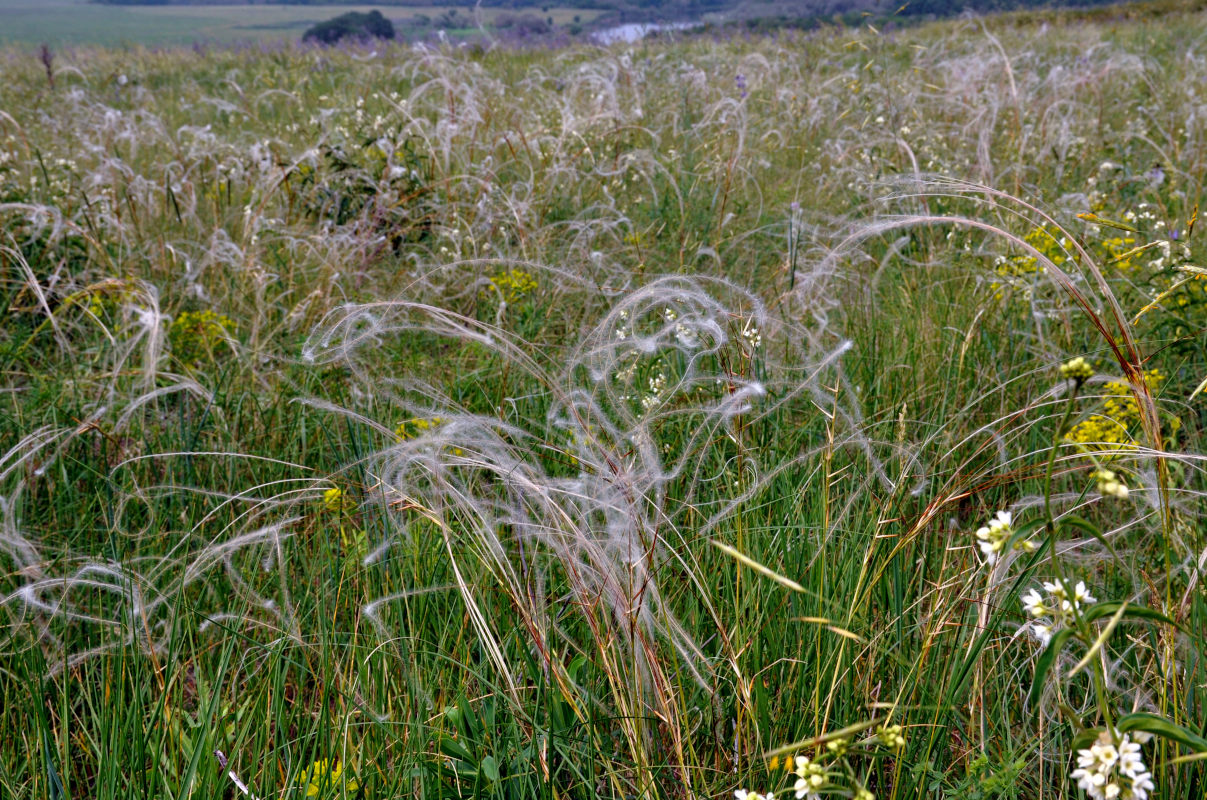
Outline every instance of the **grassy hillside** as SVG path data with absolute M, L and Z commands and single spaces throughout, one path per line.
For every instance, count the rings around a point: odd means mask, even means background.
M 1197 215 L 1207 162 L 1201 14 L 1021 27 L 1014 21 L 962 21 L 882 34 L 873 28 L 564 50 L 444 48 L 139 50 L 1 51 L 0 122 L 0 696 L 0 795 L 7 797 L 726 798 L 736 790 L 801 797 L 996 798 L 1106 796 L 1200 797 L 1205 784 L 1203 409 L 1207 307 Z

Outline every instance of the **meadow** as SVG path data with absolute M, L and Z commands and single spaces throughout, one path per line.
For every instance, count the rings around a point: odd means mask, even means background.
M 600 11 L 556 6 L 515 10 L 498 8 L 471 8 L 435 5 L 391 6 L 353 5 L 210 5 L 114 6 L 78 0 L 0 0 L 0 45 L 39 45 L 45 42 L 55 47 L 101 46 L 169 46 L 262 44 L 274 46 L 299 40 L 310 26 L 349 11 L 367 12 L 376 8 L 394 23 L 400 34 L 431 34 L 431 27 L 412 25 L 418 15 L 435 21 L 454 8 L 462 21 L 473 21 L 489 30 L 505 15 L 537 14 L 559 28 L 596 19 Z M 458 31 L 466 35 L 480 32 L 472 27 Z
M 771 37 L 697 37 L 613 47 L 140 48 L 0 51 L 0 304 L 0 796 L 7 798 L 790 798 L 1192 798 L 1204 794 L 1207 533 L 1202 522 L 1206 295 L 1197 215 L 1207 164 L 1205 17 L 1168 9 L 1149 19 L 965 19 L 895 31 L 833 28 Z

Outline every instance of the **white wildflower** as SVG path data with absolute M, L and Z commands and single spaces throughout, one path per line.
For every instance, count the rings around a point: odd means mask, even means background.
M 1083 581 L 1079 581 L 1070 592 L 1067 585 L 1059 581 L 1052 581 L 1043 583 L 1043 588 L 1047 595 L 1046 599 L 1037 589 L 1031 588 L 1021 599 L 1025 611 L 1034 618 L 1033 622 L 1026 626 L 1026 630 L 1044 646 L 1048 644 L 1055 633 L 1062 628 L 1072 624 L 1074 620 L 1074 611 L 1080 609 L 1083 604 L 1096 602 Z
M 817 763 L 804 756 L 797 756 L 794 760 L 795 767 L 793 771 L 797 777 L 793 787 L 796 800 L 820 800 L 820 791 L 827 785 L 827 779 L 824 769 Z
M 991 565 L 995 563 L 1013 535 L 1012 516 L 1009 511 L 1001 510 L 988 523 L 977 530 L 975 534 L 979 546 L 987 564 Z M 1035 543 L 1027 538 L 1016 542 L 1013 548 L 1032 553 L 1037 547 Z
M 878 736 L 882 744 L 886 747 L 893 749 L 899 750 L 905 746 L 905 739 L 903 733 L 903 729 L 901 725 L 886 725 L 881 727 L 878 732 Z
M 978 529 L 975 534 L 984 557 L 989 564 L 995 563 L 1001 551 L 1012 532 L 1012 517 L 1009 511 L 999 511 L 995 517 L 991 519 L 987 525 Z
M 1036 589 L 1032 588 L 1029 592 L 1022 597 L 1023 606 L 1032 617 L 1039 618 L 1045 616 L 1049 613 L 1049 609 L 1045 604 L 1042 597 Z
M 756 792 L 750 792 L 744 789 L 739 789 L 734 792 L 734 796 L 736 800 L 774 800 L 774 796 L 773 793 L 769 792 L 765 794 L 760 794 Z
M 1078 356 L 1063 364 L 1060 368 L 1060 373 L 1062 377 L 1073 381 L 1080 385 L 1093 376 L 1094 372 L 1092 367 L 1083 356 Z
M 1104 731 L 1090 748 L 1078 751 L 1078 767 L 1070 775 L 1092 800 L 1147 800 L 1150 791 L 1155 788 L 1151 775 L 1143 761 L 1140 744 L 1131 740 L 1127 734 L 1120 735 L 1118 746 L 1114 743 L 1109 733 Z
M 754 320 L 750 319 L 745 322 L 742 329 L 741 334 L 748 346 L 752 350 L 757 350 L 761 345 L 761 335 L 759 330 L 754 324 Z
M 661 401 L 663 392 L 665 391 L 667 383 L 667 377 L 664 372 L 660 372 L 656 375 L 647 379 L 649 393 L 642 397 L 641 401 L 641 405 L 643 409 L 648 411 L 658 406 Z

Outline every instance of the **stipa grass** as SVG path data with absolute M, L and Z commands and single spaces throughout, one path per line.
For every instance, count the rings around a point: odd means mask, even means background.
M 0 142 L 5 385 L 0 464 L 4 708 L 0 782 L 13 797 L 219 794 L 448 797 L 729 796 L 733 791 L 888 797 L 1076 796 L 1078 787 L 1195 797 L 1201 784 L 1202 474 L 1203 294 L 1195 288 L 1196 216 L 1204 162 L 1193 15 L 1162 22 L 1019 32 L 968 21 L 884 35 L 868 32 L 544 52 L 243 50 L 59 53 L 53 90 L 40 62 L 10 51 Z M 1102 418 L 1127 431 L 1117 441 L 1080 426 Z

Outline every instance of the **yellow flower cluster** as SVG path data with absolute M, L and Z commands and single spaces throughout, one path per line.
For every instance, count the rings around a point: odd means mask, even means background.
M 116 312 L 122 297 L 115 297 L 110 292 L 100 290 L 89 293 L 88 311 L 91 315 L 100 319 L 104 319 L 110 314 Z
M 994 269 L 998 276 L 990 285 L 999 299 L 1012 287 L 1021 287 L 1028 295 L 1033 278 L 1046 272 L 1044 265 L 1037 256 L 1028 254 L 1009 257 L 1000 256 L 995 260 Z M 1047 225 L 1033 229 L 1023 240 L 1054 265 L 1061 266 L 1070 259 L 1067 250 L 1072 244 L 1059 228 L 1053 225 Z
M 1112 381 L 1103 385 L 1104 403 L 1103 412 L 1093 414 L 1073 426 L 1065 436 L 1066 440 L 1094 450 L 1111 450 L 1123 445 L 1135 444 L 1130 432 L 1137 427 L 1141 419 L 1139 408 L 1128 384 L 1122 381 Z M 1156 391 L 1165 380 L 1164 375 L 1158 368 L 1144 372 L 1144 379 L 1150 391 Z
M 437 416 L 430 418 L 413 418 L 405 420 L 399 423 L 394 431 L 397 441 L 401 442 L 417 438 L 439 427 L 449 421 L 441 417 Z M 455 456 L 465 455 L 461 448 L 449 446 L 446 451 Z
M 323 507 L 327 511 L 336 513 L 351 510 L 354 506 L 354 501 L 349 497 L 338 487 L 333 487 L 326 490 L 323 495 Z
M 230 318 L 210 310 L 196 312 L 186 311 L 179 314 L 172 322 L 168 332 L 168 337 L 172 352 L 181 362 L 195 364 L 200 361 L 203 355 L 213 355 L 218 346 L 227 343 L 235 329 L 235 324 Z
M 356 792 L 359 787 L 355 779 L 343 779 L 342 774 L 342 764 L 338 763 L 332 764 L 328 759 L 322 759 L 313 763 L 310 769 L 303 771 L 299 782 L 306 787 L 305 797 L 333 797 L 345 794 L 350 795 Z
M 203 191 L 203 196 L 208 200 L 217 201 L 228 194 L 230 186 L 227 180 L 223 179 L 213 183 L 209 183 Z
M 537 288 L 538 284 L 536 279 L 528 272 L 517 269 L 512 269 L 491 277 L 490 282 L 497 294 L 507 303 L 513 303 L 522 298 Z
M 147 303 L 134 279 L 127 278 L 108 278 L 85 288 L 65 298 L 63 308 L 78 305 L 86 309 L 87 314 L 106 325 L 128 318 L 132 315 L 136 316 L 147 310 Z
M 587 423 L 581 437 L 579 432 L 576 428 L 565 431 L 565 443 L 559 445 L 556 441 L 552 445 L 552 449 L 564 455 L 568 460 L 571 466 L 578 467 L 580 463 L 576 454 L 585 446 L 595 442 L 596 425 Z
M 1123 273 L 1131 273 L 1144 266 L 1135 257 L 1139 255 L 1135 237 L 1130 235 L 1121 236 L 1117 235 L 1098 242 L 1102 262 L 1108 263 L 1113 267 Z
M 430 418 L 413 418 L 402 421 L 396 427 L 394 432 L 399 441 L 404 441 L 418 437 L 441 426 L 446 420 L 438 416 Z

